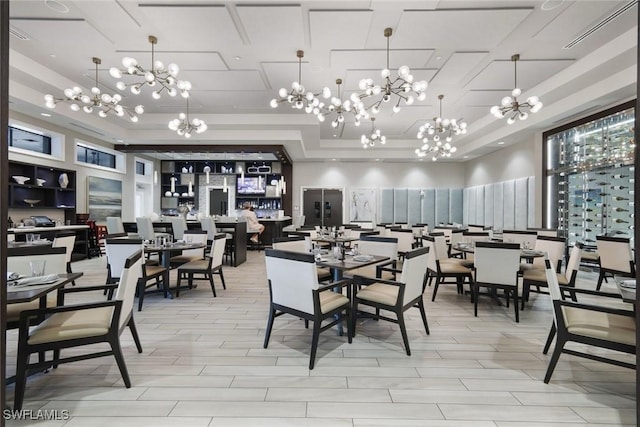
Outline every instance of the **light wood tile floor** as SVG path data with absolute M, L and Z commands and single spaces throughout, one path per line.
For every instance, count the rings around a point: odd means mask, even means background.
M 180 298 L 166 300 L 159 295 L 146 295 L 143 310 L 134 314 L 145 352 L 137 354 L 128 330 L 121 336 L 133 388 L 125 389 L 113 359 L 108 357 L 64 365 L 48 373 L 34 375 L 28 379 L 25 408 L 69 410 L 70 420 L 31 422 L 39 427 L 130 426 L 134 427 L 195 426 L 303 426 L 369 427 L 380 426 L 496 427 L 605 426 L 635 425 L 635 372 L 563 354 L 549 385 L 542 382 L 549 358 L 541 353 L 552 320 L 548 296 L 533 294 L 519 324 L 515 324 L 513 311 L 482 298 L 477 319 L 467 296 L 458 296 L 453 286 L 442 286 L 435 302 L 431 302 L 431 288 L 427 288 L 425 300 L 431 335 L 426 336 L 417 309 L 406 316 L 413 356 L 406 356 L 397 326 L 384 321 L 359 320 L 358 333 L 351 345 L 331 330 L 321 334 L 315 370 L 307 370 L 311 335 L 300 320 L 286 315 L 277 319 L 268 349 L 262 349 L 269 295 L 265 277 L 264 252 L 248 252 L 248 262 L 237 268 L 225 267 L 226 291 L 216 279 L 218 297 L 214 299 L 209 285 L 202 281 L 196 289 L 181 292 Z M 77 286 L 102 283 L 106 273 L 104 257 L 73 263 L 73 270 L 85 272 Z M 13 374 L 15 367 L 17 332 L 8 331 L 8 374 Z M 595 278 L 592 273 L 580 272 L 580 286 L 594 288 Z M 81 297 L 75 296 L 68 302 L 104 298 L 100 292 Z M 7 425 L 30 425 L 24 421 L 9 421 Z M 14 386 L 7 387 L 11 406 Z

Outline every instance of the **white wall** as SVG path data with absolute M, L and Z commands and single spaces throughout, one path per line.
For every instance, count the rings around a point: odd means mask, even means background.
M 535 225 L 540 226 L 542 219 L 541 199 L 543 178 L 542 159 L 542 133 L 537 133 L 529 139 L 503 148 L 497 151 L 467 162 L 465 166 L 465 175 L 464 184 L 465 188 L 513 180 L 526 177 L 533 176 L 535 184 Z
M 516 179 L 529 176 L 535 176 L 540 163 L 535 160 L 534 140 L 532 139 L 505 147 L 495 152 L 483 156 L 465 163 L 465 187 L 471 187 Z
M 10 110 L 10 119 L 38 128 L 46 129 L 61 134 L 65 135 L 65 161 L 35 157 L 10 151 L 9 160 L 49 166 L 56 168 L 62 168 L 76 171 L 76 213 L 87 213 L 87 176 L 93 176 L 107 178 L 122 181 L 122 217 L 124 221 L 133 221 L 135 217 L 134 209 L 135 189 L 135 155 L 126 153 L 126 173 L 112 172 L 85 166 L 75 163 L 75 142 L 76 138 L 93 144 L 102 146 L 113 150 L 113 145 L 100 140 L 74 131 L 54 125 L 49 122 L 21 114 Z M 53 219 L 64 218 L 64 214 L 61 210 L 51 209 L 9 209 L 9 215 L 14 221 L 33 215 L 47 215 Z M 154 211 L 159 213 L 159 197 L 154 197 Z M 159 185 L 154 187 L 154 192 L 159 191 Z M 155 167 L 159 168 L 159 163 L 154 161 Z
M 420 163 L 361 162 L 299 162 L 293 164 L 293 187 L 286 190 L 292 192 L 294 211 L 291 213 L 295 216 L 300 215 L 302 187 L 342 188 L 346 197 L 350 188 L 452 188 L 464 188 L 465 165 L 460 163 L 453 163 L 425 161 Z M 344 203 L 344 209 L 345 220 L 349 218 L 349 203 Z

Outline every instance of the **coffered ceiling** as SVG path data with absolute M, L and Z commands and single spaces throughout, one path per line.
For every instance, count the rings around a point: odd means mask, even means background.
M 595 111 L 635 96 L 637 26 L 635 1 L 506 0 L 338 1 L 246 1 L 86 0 L 11 0 L 11 31 L 10 90 L 13 109 L 42 119 L 40 112 L 52 113 L 46 120 L 114 143 L 153 144 L 171 150 L 186 143 L 167 127 L 167 123 L 186 107 L 181 97 L 153 100 L 148 90 L 137 96 L 123 92 L 123 105 L 144 104 L 146 110 L 137 124 L 115 117 L 105 119 L 72 110 L 60 103 L 54 111 L 44 109 L 43 95 L 49 93 L 60 96 L 64 88 L 77 85 L 87 89 L 93 85 L 94 71 L 91 57 L 102 58 L 99 75 L 102 91 L 115 92 L 115 81 L 107 71 L 112 66 L 119 66 L 123 56 L 134 57 L 147 69 L 152 61 L 148 36 L 157 35 L 156 59 L 180 65 L 180 78 L 191 81 L 190 115 L 204 119 L 210 130 L 187 141 L 203 148 L 220 145 L 283 145 L 294 162 L 335 159 L 362 160 L 376 158 L 416 162 L 414 151 L 420 144 L 416 137 L 420 125 L 438 114 L 438 94 L 444 94 L 443 117 L 462 118 L 469 123 L 469 132 L 455 141 L 459 151 L 448 161 L 462 161 L 499 149 L 498 142 L 513 143 L 530 138 L 532 133 L 548 129 L 586 111 Z M 367 123 L 357 128 L 350 122 L 338 130 L 284 103 L 274 110 L 268 105 L 280 87 L 288 88 L 298 76 L 297 50 L 304 50 L 302 84 L 316 92 L 326 85 L 335 91 L 335 78 L 342 78 L 345 96 L 358 89 L 358 80 L 367 76 L 378 82 L 386 61 L 385 27 L 392 27 L 390 62 L 392 73 L 401 65 L 408 65 L 416 79 L 428 80 L 427 98 L 395 113 L 385 107 L 375 122 L 387 138 L 387 145 L 363 150 L 358 138 L 371 127 Z M 518 81 L 524 97 L 536 94 L 546 106 L 527 120 L 510 126 L 489 114 L 489 108 L 510 92 L 514 84 L 514 71 L 510 56 L 519 52 Z

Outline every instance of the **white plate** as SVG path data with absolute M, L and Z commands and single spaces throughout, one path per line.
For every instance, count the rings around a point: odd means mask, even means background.
M 373 260 L 373 256 L 369 255 L 358 255 L 353 257 L 353 260 L 359 262 L 367 262 Z

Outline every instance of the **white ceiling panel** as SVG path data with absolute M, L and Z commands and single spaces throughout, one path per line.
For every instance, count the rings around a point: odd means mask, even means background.
M 488 52 L 455 52 L 441 68 L 437 75 L 433 79 L 433 84 L 444 85 L 456 85 L 463 86 L 467 82 L 462 80 L 468 75 L 471 70 L 475 69 L 479 62 L 487 56 Z
M 507 8 L 503 9 L 474 9 L 464 10 L 458 9 L 436 10 L 405 10 L 401 17 L 397 30 L 392 39 L 393 47 L 409 47 L 460 48 L 488 50 L 496 46 L 521 24 L 528 15 L 532 12 L 533 8 Z
M 521 60 L 517 61 L 517 80 L 518 87 L 525 91 L 545 80 L 572 64 L 573 60 Z M 514 87 L 514 63 L 510 60 L 494 61 L 485 68 L 470 82 L 469 89 L 508 89 Z
M 188 70 L 208 70 L 227 71 L 228 67 L 218 52 L 214 51 L 177 51 L 155 50 L 155 59 L 163 61 L 166 66 L 170 63 L 176 63 L 179 67 L 181 72 L 185 72 Z M 129 56 L 137 59 L 139 64 L 146 68 L 150 68 L 151 64 L 151 51 L 128 51 L 124 50 L 117 52 L 119 59 L 115 65 L 121 65 L 121 57 Z
M 380 74 L 380 69 L 375 69 L 363 70 L 357 69 L 359 70 L 347 70 L 343 85 L 346 91 L 359 91 L 358 85 L 359 81 L 364 78 L 372 78 L 375 84 L 382 84 L 383 80 Z M 411 73 L 414 77 L 414 81 L 425 80 L 429 83 L 437 71 L 438 70 L 424 69 L 415 69 L 411 68 Z
M 81 56 L 88 56 L 89 62 L 92 56 L 99 56 L 98 53 L 105 50 L 112 51 L 113 49 L 110 41 L 94 28 L 86 20 L 53 20 L 25 19 L 12 19 L 10 22 L 12 26 L 27 33 L 32 40 L 32 43 L 37 43 L 50 54 L 63 57 L 66 55 Z M 81 39 L 77 36 L 82 33 Z M 73 45 L 73 49 L 68 48 Z
M 241 19 L 243 27 L 247 34 L 251 45 L 256 47 L 265 46 L 277 46 L 281 49 L 290 49 L 294 51 L 305 45 L 305 37 L 302 19 L 302 8 L 298 5 L 257 6 L 253 5 L 238 5 L 236 8 L 237 12 Z M 274 23 L 279 26 L 278 31 L 274 31 Z
M 381 70 L 386 67 L 386 50 L 349 50 L 335 49 L 331 51 L 331 69 L 374 69 Z M 430 59 L 434 51 L 431 49 L 404 49 L 402 50 L 390 50 L 389 59 L 391 69 L 397 70 L 401 65 L 408 65 L 411 69 L 423 67 Z
M 274 92 L 282 87 L 290 89 L 292 82 L 299 80 L 298 70 L 299 70 L 298 62 L 266 62 L 261 65 L 269 83 Z M 303 86 L 309 90 L 318 90 L 325 86 L 328 86 L 333 89 L 335 80 L 336 79 L 325 73 L 317 72 L 312 65 L 307 62 L 302 62 L 301 69 L 301 78 Z
M 499 104 L 500 100 L 505 96 L 510 95 L 511 91 L 510 89 L 506 90 L 474 90 L 466 92 L 464 96 L 460 99 L 459 104 L 465 106 L 479 106 L 486 107 L 487 109 L 494 105 Z
M 590 2 L 588 6 L 581 2 L 575 2 L 562 11 L 563 12 L 541 29 L 538 33 L 533 36 L 533 39 L 541 41 L 563 39 L 568 43 L 576 36 L 586 30 L 597 21 L 619 7 L 619 2 Z
M 228 12 L 227 8 L 223 5 L 166 4 L 140 4 L 138 7 L 139 13 L 152 22 L 156 27 L 161 29 L 161 34 L 158 34 L 159 44 L 163 49 L 172 50 L 182 50 L 186 48 L 194 50 L 210 50 L 213 44 L 220 46 L 220 44 L 238 46 L 242 44 L 241 38 Z M 181 19 L 176 19 L 177 15 Z
M 338 46 L 345 49 L 351 48 L 356 49 L 364 49 L 371 20 L 373 13 L 371 10 L 311 10 L 309 14 L 310 31 L 312 48 L 334 48 Z
M 188 71 L 189 79 L 195 89 L 202 90 L 240 90 L 244 91 L 259 90 L 263 90 L 267 89 L 257 70 L 242 70 L 240 71 Z

